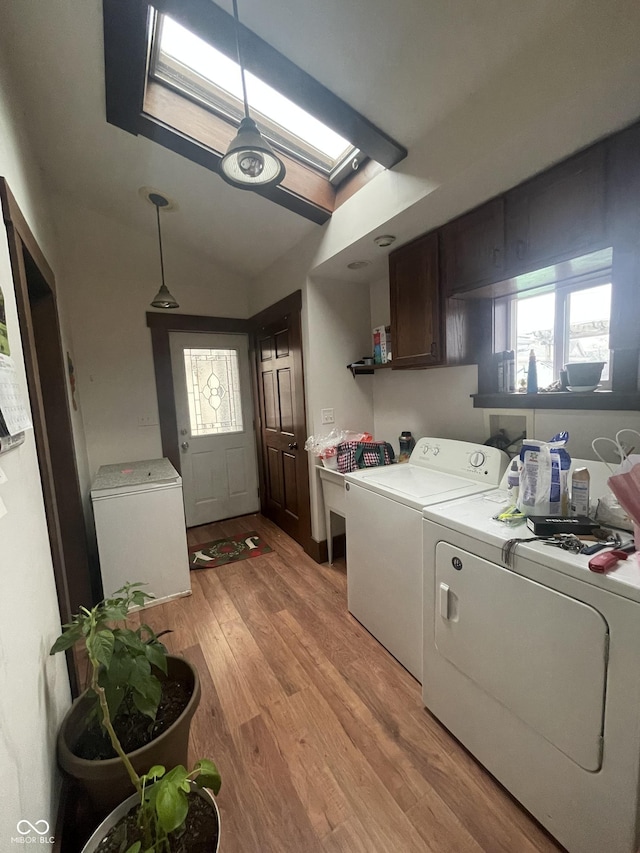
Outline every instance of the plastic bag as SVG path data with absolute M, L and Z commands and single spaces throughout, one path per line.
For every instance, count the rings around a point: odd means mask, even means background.
M 622 429 L 615 435 L 615 441 L 608 439 L 595 439 L 592 443 L 593 450 L 604 463 L 613 471 L 607 482 L 613 494 L 633 524 L 634 534 L 634 540 L 640 543 L 640 455 L 628 451 L 622 444 L 619 437 L 624 433 L 632 433 L 640 439 L 640 433 L 632 429 Z M 615 443 L 621 461 L 614 472 L 609 463 L 602 459 L 595 446 L 597 442 L 603 440 Z
M 334 459 L 337 455 L 337 446 L 342 443 L 349 441 L 372 441 L 373 437 L 368 432 L 359 432 L 334 428 L 329 433 L 319 436 L 312 435 L 308 437 L 303 448 L 324 461 Z
M 566 432 L 562 432 L 553 437 L 550 442 L 524 439 L 520 453 L 521 468 L 520 475 L 520 486 L 517 507 L 525 515 L 568 515 L 568 474 L 571 463 L 571 459 L 565 447 L 570 435 Z

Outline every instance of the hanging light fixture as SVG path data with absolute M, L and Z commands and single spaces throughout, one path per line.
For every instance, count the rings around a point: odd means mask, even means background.
M 254 121 L 250 116 L 246 88 L 245 71 L 241 56 L 237 0 L 232 0 L 234 13 L 237 59 L 240 67 L 244 106 L 244 115 L 235 138 L 231 143 L 220 163 L 220 174 L 225 181 L 235 187 L 243 189 L 263 188 L 277 186 L 283 179 L 286 172 L 284 165 L 261 134 Z
M 165 309 L 174 309 L 179 307 L 179 305 L 166 286 L 164 278 L 164 267 L 160 221 L 160 208 L 169 206 L 169 202 L 167 198 L 155 192 L 150 192 L 147 197 L 150 202 L 156 207 L 159 248 L 161 275 L 161 286 L 158 292 L 150 304 L 153 307 Z

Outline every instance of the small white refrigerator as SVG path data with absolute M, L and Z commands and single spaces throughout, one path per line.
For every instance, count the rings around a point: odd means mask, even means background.
M 153 594 L 157 602 L 191 593 L 191 588 L 181 478 L 167 458 L 114 464 L 100 467 L 92 487 L 91 493 L 104 593 L 106 598 L 128 581 L 145 583 L 144 591 Z

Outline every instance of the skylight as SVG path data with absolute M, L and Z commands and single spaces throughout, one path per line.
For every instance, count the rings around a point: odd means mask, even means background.
M 152 76 L 173 87 L 237 124 L 243 114 L 240 68 L 237 63 L 166 15 L 158 15 L 151 72 Z M 245 72 L 250 111 L 263 133 L 273 143 L 328 175 L 345 160 L 354 156 L 355 150 L 351 144 L 309 113 L 249 72 Z

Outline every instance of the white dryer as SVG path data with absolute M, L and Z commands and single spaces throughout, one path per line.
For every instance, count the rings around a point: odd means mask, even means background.
M 491 447 L 441 438 L 422 438 L 417 443 L 407 463 L 363 470 L 346 475 L 346 522 L 348 609 L 391 654 L 419 681 L 422 677 L 422 511 L 424 506 L 496 488 L 509 460 L 503 452 Z
M 531 535 L 526 528 L 509 528 L 492 518 L 508 498 L 500 490 L 424 509 L 424 641 L 423 698 L 426 706 L 571 853 L 635 853 L 638 847 L 638 824 L 640 757 L 640 564 L 636 553 L 605 576 L 588 570 L 588 556 L 574 555 L 538 542 L 519 544 L 508 568 L 501 557 L 506 539 Z M 603 478 L 600 463 L 582 462 L 592 468 L 592 481 Z

